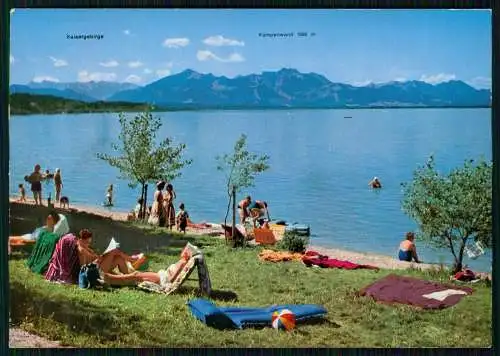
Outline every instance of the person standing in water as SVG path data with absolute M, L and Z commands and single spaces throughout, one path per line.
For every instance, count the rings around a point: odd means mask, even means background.
M 34 171 L 29 175 L 27 180 L 31 185 L 31 191 L 32 191 L 36 206 L 37 205 L 42 205 L 42 183 L 43 177 L 40 171 L 42 167 L 38 164 L 36 164 L 34 168 Z
M 59 168 L 57 168 L 54 177 L 54 182 L 56 194 L 55 193 L 55 198 L 56 202 L 60 202 L 61 192 L 63 186 L 61 174 L 61 172 Z
M 163 202 L 166 214 L 166 227 L 172 229 L 176 224 L 176 218 L 174 205 L 174 201 L 176 198 L 176 194 L 174 190 L 173 189 L 173 185 L 171 184 L 166 185 L 166 190 L 163 195 Z
M 110 184 L 107 190 L 106 195 L 106 202 L 107 206 L 112 206 L 113 204 L 113 184 Z
M 414 242 L 415 238 L 415 234 L 413 232 L 409 232 L 407 233 L 406 234 L 406 239 L 401 242 L 400 244 L 398 256 L 400 261 L 403 261 L 410 262 L 413 260 L 417 263 L 423 263 L 419 259 L 416 251 L 416 247 Z
M 371 188 L 375 189 L 379 189 L 383 187 L 382 186 L 380 180 L 379 181 L 378 177 L 374 177 L 369 183 L 368 185 L 372 187 Z

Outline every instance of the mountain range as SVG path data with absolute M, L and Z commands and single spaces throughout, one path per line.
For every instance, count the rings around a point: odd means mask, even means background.
M 302 73 L 294 69 L 282 69 L 278 71 L 253 74 L 231 78 L 199 73 L 192 70 L 186 70 L 177 74 L 165 77 L 144 86 L 139 86 L 127 83 L 105 82 L 70 83 L 56 83 L 52 82 L 30 83 L 26 85 L 10 85 L 11 93 L 21 93 L 58 96 L 63 98 L 90 102 L 94 101 L 146 103 L 161 107 L 218 108 L 302 108 L 379 107 L 486 107 L 491 105 L 491 90 L 477 89 L 458 79 L 433 85 L 422 81 L 390 82 L 379 84 L 371 84 L 359 87 L 348 84 L 332 82 L 322 75 L 314 73 Z

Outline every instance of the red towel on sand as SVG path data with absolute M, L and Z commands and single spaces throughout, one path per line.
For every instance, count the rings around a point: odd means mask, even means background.
M 46 280 L 63 283 L 74 284 L 77 280 L 80 267 L 79 262 L 76 237 L 72 234 L 67 234 L 60 239 L 57 243 L 53 254 L 47 271 L 45 275 Z
M 374 266 L 357 264 L 349 261 L 344 261 L 336 259 L 330 258 L 327 256 L 321 255 L 314 251 L 307 251 L 302 259 L 303 263 L 308 267 L 315 265 L 324 268 L 337 268 L 350 270 L 357 269 L 373 269 L 378 270 L 379 268 Z

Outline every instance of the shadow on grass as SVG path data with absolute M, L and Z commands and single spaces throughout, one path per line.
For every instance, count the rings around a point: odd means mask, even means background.
M 15 325 L 27 320 L 44 319 L 49 319 L 67 327 L 74 333 L 85 334 L 93 336 L 99 335 L 99 338 L 108 341 L 115 341 L 119 340 L 123 331 L 123 324 L 134 330 L 134 334 L 140 339 L 145 340 L 154 344 L 161 344 L 162 340 L 155 336 L 148 334 L 140 327 L 141 315 L 124 313 L 97 306 L 88 302 L 80 300 L 77 302 L 68 298 L 59 298 L 52 300 L 45 298 L 31 289 L 29 290 L 19 283 L 13 282 L 10 287 L 11 301 L 11 306 L 10 310 L 12 322 Z M 92 293 L 96 292 L 101 293 L 104 291 L 111 292 L 114 290 L 105 288 L 97 291 L 93 290 L 86 291 L 81 289 L 80 293 Z
M 212 290 L 209 298 L 214 300 L 223 301 L 238 301 L 238 296 L 235 292 L 231 291 L 223 290 Z M 198 287 L 188 286 L 181 286 L 176 293 L 181 295 L 188 294 L 193 294 L 197 297 L 207 297 L 201 293 Z

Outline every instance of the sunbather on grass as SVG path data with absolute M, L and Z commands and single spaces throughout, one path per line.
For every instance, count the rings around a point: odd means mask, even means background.
M 32 272 L 40 274 L 44 274 L 47 268 L 60 236 L 53 232 L 55 226 L 60 219 L 59 214 L 52 210 L 47 217 L 46 224 L 41 230 L 32 252 L 26 263 Z
M 421 263 L 421 262 L 418 257 L 415 244 L 414 242 L 415 236 L 413 232 L 408 232 L 406 235 L 406 239 L 401 242 L 399 252 L 398 254 L 399 260 L 403 261 L 410 262 L 413 260 L 417 263 Z
M 92 242 L 92 233 L 88 230 L 84 229 L 80 231 L 77 242 L 78 244 L 78 252 L 80 264 L 82 266 L 91 263 L 96 263 L 101 271 L 102 274 L 111 273 L 117 267 L 122 274 L 129 274 L 130 272 L 127 262 L 130 262 L 134 268 L 138 268 L 145 260 L 139 256 L 130 256 L 119 250 L 115 249 L 105 254 L 101 255 L 96 254 L 94 250 L 90 246 Z

